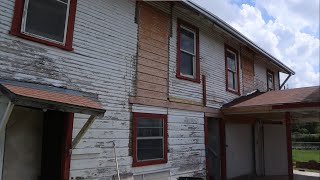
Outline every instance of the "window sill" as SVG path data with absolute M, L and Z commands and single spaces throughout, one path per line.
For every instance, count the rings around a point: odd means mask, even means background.
M 226 91 L 237 95 L 240 96 L 240 91 L 238 91 L 230 89 L 227 88 Z
M 163 159 L 159 160 L 153 160 L 147 161 L 137 162 L 133 162 L 133 166 L 132 164 L 133 167 L 138 167 L 152 165 L 162 164 L 166 164 L 167 163 L 167 159 Z
M 30 36 L 20 33 L 13 33 L 11 30 L 10 34 L 14 36 L 15 36 L 28 40 L 42 44 L 49 46 L 55 47 L 68 51 L 73 51 L 73 48 L 72 47 L 67 45 L 63 45 L 52 42 L 37 38 Z
M 200 77 L 199 79 L 198 75 L 196 79 L 188 77 L 178 74 L 176 74 L 176 78 L 189 81 L 197 83 L 200 83 Z

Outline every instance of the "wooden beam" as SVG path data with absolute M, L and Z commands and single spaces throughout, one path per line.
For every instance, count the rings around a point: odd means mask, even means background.
M 139 97 L 130 97 L 129 99 L 129 103 L 134 104 L 139 104 L 153 106 L 168 108 L 177 109 L 194 111 L 199 112 L 210 113 L 207 115 L 212 115 L 215 117 L 220 117 L 220 111 L 218 108 L 204 107 L 201 105 L 187 104 L 189 103 L 174 102 L 161 100 L 149 98 Z
M 238 107 L 222 108 L 223 115 L 224 114 L 228 114 L 226 115 L 233 114 L 252 114 L 263 113 L 270 112 L 272 110 L 272 106 L 268 105 L 264 105 L 266 106 L 252 106 L 242 107 Z
M 6 125 L 12 112 L 14 105 L 9 99 L 7 107 L 1 119 L 0 120 L 0 131 L 1 133 L 4 129 L 5 131 Z
M 76 136 L 72 142 L 72 149 L 74 149 L 79 142 L 82 137 L 83 137 L 86 132 L 90 127 L 96 118 L 98 116 L 94 115 L 91 115 L 84 125 Z
M 292 155 L 292 146 L 291 129 L 291 120 L 290 113 L 288 112 L 286 112 L 285 115 L 286 130 L 287 144 L 287 154 L 288 168 L 287 166 L 288 170 L 288 174 L 289 180 L 293 180 L 293 172 Z

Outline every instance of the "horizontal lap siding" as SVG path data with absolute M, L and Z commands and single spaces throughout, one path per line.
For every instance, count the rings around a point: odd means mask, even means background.
M 218 108 L 223 104 L 230 101 L 238 96 L 228 92 L 226 92 L 225 75 L 225 69 L 224 46 L 225 41 L 220 34 L 213 30 L 213 27 L 203 23 L 199 23 L 199 20 L 193 18 L 177 9 L 173 9 L 172 26 L 172 36 L 170 40 L 169 77 L 169 96 L 188 100 L 192 100 L 201 104 L 203 96 L 203 90 L 202 81 L 200 84 L 176 78 L 176 55 L 177 51 L 176 46 L 176 40 L 177 34 L 176 30 L 177 26 L 177 17 L 199 28 L 199 35 L 200 57 L 200 73 L 206 76 L 207 85 L 206 89 L 207 95 L 207 106 L 211 107 Z M 240 81 L 242 80 L 240 72 Z M 234 48 L 238 49 L 237 47 Z
M 192 100 L 196 102 L 201 103 L 202 101 L 202 84 L 176 78 L 177 66 L 176 62 L 177 60 L 177 18 L 183 17 L 187 15 L 180 14 L 176 9 L 173 10 L 172 19 L 172 35 L 170 39 L 170 43 L 169 70 L 169 96 L 183 99 Z M 201 47 L 200 49 L 200 59 L 201 59 Z M 201 35 L 201 28 L 200 30 L 200 37 Z M 200 45 L 201 43 L 201 36 L 200 38 Z M 201 64 L 201 60 L 200 60 L 200 64 Z M 191 23 L 192 25 L 192 22 L 188 22 Z
M 132 108 L 133 112 L 138 112 L 160 114 L 168 114 L 168 164 L 154 165 L 151 167 L 137 167 L 133 169 L 137 174 L 142 173 L 148 174 L 148 171 L 163 171 L 165 170 L 170 171 L 171 177 L 174 178 L 187 176 L 196 177 L 205 177 L 205 156 L 204 133 L 204 113 L 180 110 L 173 109 L 161 108 L 150 106 L 138 105 L 134 104 Z
M 267 91 L 267 69 L 272 71 L 273 73 L 274 71 L 274 79 L 275 89 L 278 90 L 279 90 L 279 73 L 278 69 L 274 66 L 266 63 L 265 60 L 260 57 L 256 57 L 254 63 L 254 72 L 255 70 L 254 85 L 255 89 L 257 89 L 261 91 Z
M 168 90 L 168 47 L 169 25 L 169 16 L 165 13 L 145 3 L 139 3 L 138 18 L 138 49 L 137 72 L 137 83 L 136 96 L 139 97 L 149 98 L 163 100 L 167 100 Z
M 1 14 L 0 19 L 0 79 L 15 79 L 40 83 L 99 94 L 99 100 L 107 111 L 104 117 L 96 120 L 75 149 L 84 153 L 72 154 L 70 177 L 74 178 L 87 179 L 111 179 L 116 174 L 113 150 L 111 140 L 116 143 L 121 174 L 129 176 L 132 172 L 131 164 L 132 160 L 129 152 L 130 122 L 130 112 L 128 99 L 133 89 L 132 81 L 135 76 L 134 68 L 137 45 L 137 25 L 134 21 L 135 9 L 135 2 L 130 0 L 121 1 L 113 0 L 78 0 L 73 43 L 74 50 L 70 52 L 36 43 L 9 35 L 14 6 L 14 0 L 1 0 L 0 7 Z M 73 136 L 77 133 L 88 118 L 88 116 L 76 114 L 75 118 Z
M 231 93 L 226 91 L 226 82 L 225 59 L 225 46 L 224 44 L 226 40 L 220 35 L 215 31 L 211 31 L 207 30 L 206 32 L 203 32 L 200 41 L 203 43 L 200 43 L 201 56 L 203 61 L 202 65 L 203 73 L 206 77 L 207 91 L 207 106 L 211 107 L 220 108 L 223 104 L 228 102 L 240 96 Z M 242 74 L 241 65 L 242 57 L 240 55 L 239 58 L 240 93 L 242 88 Z M 239 49 L 236 45 L 228 44 L 238 51 L 239 56 Z

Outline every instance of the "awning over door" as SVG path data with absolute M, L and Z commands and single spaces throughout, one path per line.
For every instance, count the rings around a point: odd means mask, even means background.
M 3 112 L 0 116 L 0 132 L 4 128 L 12 110 L 13 106 L 21 106 L 33 108 L 37 108 L 45 110 L 53 110 L 67 112 L 86 114 L 91 115 L 78 134 L 75 138 L 73 142 L 73 146 L 74 148 L 83 135 L 93 122 L 97 116 L 103 116 L 106 110 L 102 106 L 98 101 L 98 96 L 94 94 L 62 88 L 59 88 L 51 86 L 32 83 L 21 82 L 17 81 L 4 80 L 0 80 L 0 99 L 2 104 L 0 108 L 3 106 Z
M 14 81 L 6 81 L 0 80 L 0 90 L 5 96 L 9 98 L 12 103 L 16 105 L 25 106 L 36 108 L 55 110 L 69 112 L 79 113 L 93 115 L 103 115 L 105 112 L 100 103 L 98 103 L 94 94 L 85 93 L 83 92 L 54 87 L 50 86 L 31 83 L 26 83 Z

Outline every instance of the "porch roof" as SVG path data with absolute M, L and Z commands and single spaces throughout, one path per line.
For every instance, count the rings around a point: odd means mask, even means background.
M 308 87 L 291 89 L 274 91 L 264 92 L 266 93 L 256 92 L 246 96 L 241 97 L 231 102 L 224 105 L 221 111 L 225 114 L 246 114 L 273 112 L 298 111 L 302 109 L 304 110 L 319 111 L 320 103 L 320 89 L 318 85 L 314 87 Z
M 4 80 L 0 80 L 0 92 L 1 92 L 10 99 L 11 102 L 16 105 L 25 106 L 37 108 L 62 111 L 66 112 L 70 112 L 86 114 L 93 115 L 102 115 L 107 111 L 103 109 L 100 103 L 97 102 L 94 97 L 95 95 L 79 91 L 70 90 L 63 88 L 59 88 L 51 86 L 32 83 L 21 82 L 17 81 Z

